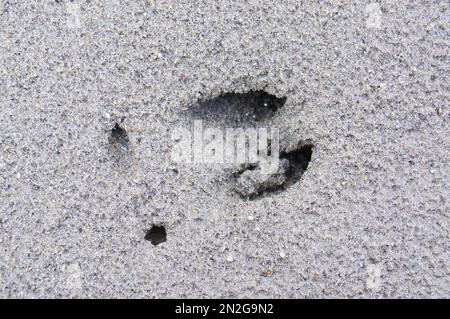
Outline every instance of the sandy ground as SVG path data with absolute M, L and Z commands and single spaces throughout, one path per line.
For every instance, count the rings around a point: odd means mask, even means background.
M 354 298 L 450 297 L 449 264 L 450 131 L 449 126 L 448 1 L 228 1 L 50 1 L 0 0 L 0 297 L 264 297 L 284 298 L 323 297 Z M 262 90 L 286 103 L 263 121 L 264 125 L 279 128 L 281 150 L 288 151 L 307 141 L 313 145 L 311 160 L 301 179 L 288 188 L 249 200 L 235 193 L 231 169 L 216 165 L 172 163 L 172 132 L 177 126 L 191 128 L 198 115 L 209 125 L 220 127 L 230 118 L 205 107 L 196 113 L 198 103 L 220 104 L 216 96 Z M 166 237 L 157 232 L 154 246 L 150 240 L 152 224 L 164 228 Z

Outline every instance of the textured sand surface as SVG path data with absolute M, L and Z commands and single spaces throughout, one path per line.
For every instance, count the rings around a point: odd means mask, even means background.
M 350 298 L 373 297 L 449 297 L 449 196 L 450 169 L 448 1 L 213 1 L 28 1 L 0 0 L 0 297 L 329 297 Z M 180 126 L 192 127 L 196 104 L 229 92 L 242 93 L 261 90 L 287 101 L 265 124 L 280 129 L 280 147 L 286 151 L 307 140 L 314 145 L 311 161 L 301 180 L 287 189 L 248 201 L 234 192 L 229 171 L 217 165 L 182 165 L 171 162 L 172 130 Z M 143 238 L 153 224 L 165 226 L 168 240 L 155 246 Z M 204 123 L 222 123 L 212 113 Z M 124 131 L 112 131 L 117 122 Z

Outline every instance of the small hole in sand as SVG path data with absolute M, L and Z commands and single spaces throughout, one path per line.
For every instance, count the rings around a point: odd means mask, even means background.
M 129 142 L 129 138 L 127 133 L 125 129 L 121 127 L 117 122 L 114 127 L 111 131 L 110 139 L 110 143 L 122 146 L 126 146 Z
M 311 162 L 312 151 L 313 145 L 305 145 L 290 152 L 284 152 L 280 154 L 280 159 L 287 159 L 290 165 L 286 173 L 287 180 L 287 184 L 290 185 L 295 183 L 300 180 L 303 174 L 307 170 L 310 160 Z
M 132 161 L 132 151 L 131 142 L 127 132 L 125 128 L 118 123 L 116 123 L 110 132 L 108 137 L 109 147 L 112 157 L 115 162 L 116 166 L 121 169 L 126 169 L 131 165 Z
M 166 235 L 167 237 L 166 231 L 164 226 L 160 226 L 154 225 L 146 232 L 146 234 L 144 238 L 149 241 L 155 246 L 166 241 Z

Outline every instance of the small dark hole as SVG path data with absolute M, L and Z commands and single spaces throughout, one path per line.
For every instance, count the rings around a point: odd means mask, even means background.
M 292 184 L 300 180 L 301 177 L 308 167 L 310 160 L 311 162 L 312 151 L 313 145 L 305 145 L 290 152 L 284 152 L 280 154 L 280 158 L 289 160 L 290 165 L 286 175 L 288 183 Z
M 152 228 L 147 231 L 145 236 L 144 238 L 149 241 L 155 246 L 166 241 L 166 237 L 167 235 L 164 226 L 159 226 L 153 225 Z
M 129 140 L 128 135 L 125 129 L 121 127 L 117 122 L 114 127 L 111 131 L 111 140 L 114 144 L 115 143 L 122 145 L 125 145 L 129 143 Z

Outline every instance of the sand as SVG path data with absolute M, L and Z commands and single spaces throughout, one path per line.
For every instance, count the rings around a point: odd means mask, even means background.
M 207 1 L 0 1 L 0 298 L 199 298 L 449 298 L 449 188 L 450 176 L 448 28 L 448 1 Z M 279 129 L 280 150 L 287 153 L 307 143 L 313 145 L 311 160 L 300 179 L 288 187 L 249 200 L 235 192 L 234 168 L 216 164 L 174 162 L 171 156 L 174 128 L 192 128 L 194 120 L 203 120 L 204 126 L 257 125 Z M 218 104 L 224 96 L 236 97 L 261 91 L 274 99 L 285 99 L 284 105 L 263 118 L 235 119 L 227 107 L 217 112 L 201 105 Z M 158 237 L 155 244 L 145 239 L 154 225 L 165 229 L 167 238 Z

